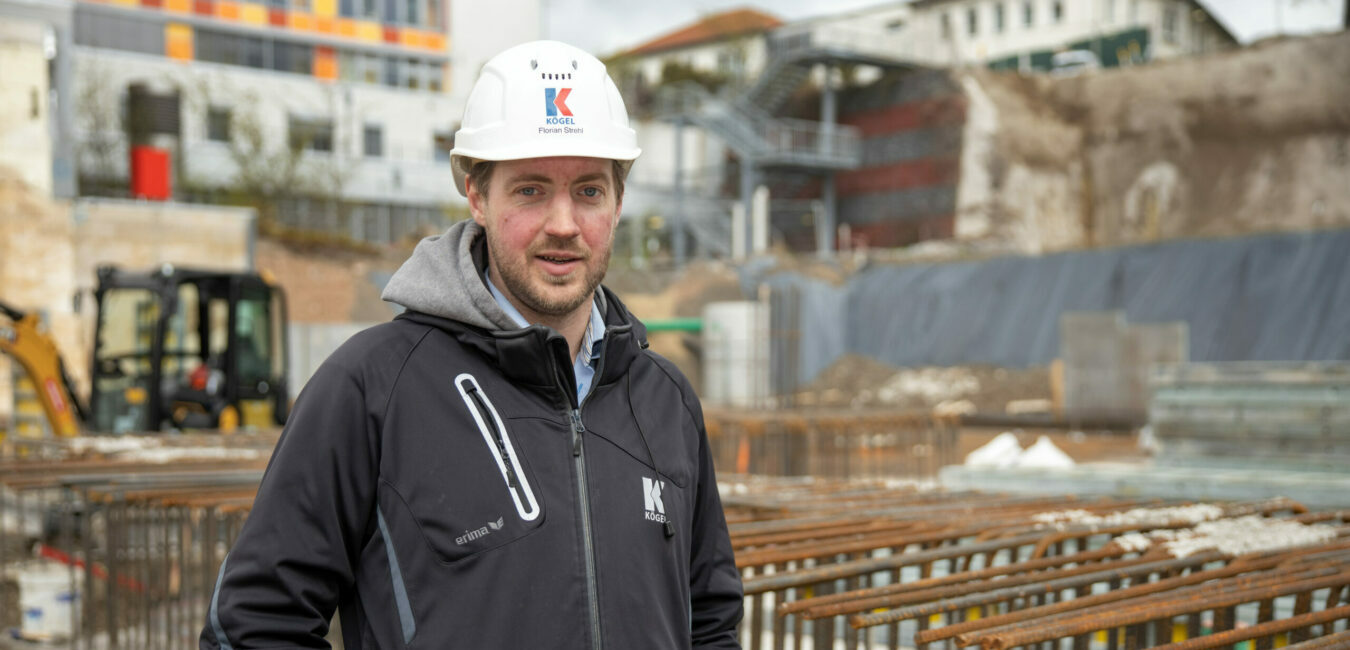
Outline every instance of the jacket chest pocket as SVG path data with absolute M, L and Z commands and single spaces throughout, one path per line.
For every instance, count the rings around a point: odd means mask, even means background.
M 472 374 L 458 375 L 452 382 L 461 401 L 452 398 L 455 410 L 465 409 L 451 420 L 454 424 L 435 433 L 443 444 L 432 449 L 411 451 L 416 457 L 407 459 L 406 471 L 386 484 L 406 509 L 428 545 L 442 563 L 453 563 L 512 542 L 535 532 L 544 522 L 544 503 L 537 491 L 536 479 L 519 440 L 513 435 L 490 397 Z
M 454 383 L 469 410 L 501 476 L 504 486 L 510 494 L 516 513 L 523 522 L 532 522 L 539 518 L 542 511 L 511 437 L 494 405 L 483 391 L 476 378 L 466 372 L 455 377 Z

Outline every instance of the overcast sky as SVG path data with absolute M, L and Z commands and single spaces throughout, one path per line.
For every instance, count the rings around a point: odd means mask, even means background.
M 696 20 L 702 15 L 736 7 L 754 6 L 787 20 L 796 19 L 880 4 L 882 0 L 669 0 L 662 2 L 643 0 L 543 0 L 548 19 L 546 37 L 569 42 L 602 56 L 628 48 Z M 1302 33 L 1335 29 L 1342 23 L 1342 13 L 1346 0 L 1200 0 L 1244 43 L 1274 34 L 1279 24 L 1287 33 Z

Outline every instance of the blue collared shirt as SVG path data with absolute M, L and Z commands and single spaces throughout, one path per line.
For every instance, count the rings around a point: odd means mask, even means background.
M 594 300 L 592 300 L 590 320 L 582 337 L 580 350 L 575 359 L 573 367 L 577 390 L 577 404 L 581 403 L 591 388 L 605 333 L 605 328 L 602 316 Z M 495 286 L 485 270 L 484 278 L 489 291 L 508 316 L 521 328 L 531 325 Z

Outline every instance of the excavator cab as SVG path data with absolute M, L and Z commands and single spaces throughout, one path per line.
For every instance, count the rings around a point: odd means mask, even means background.
M 98 310 L 92 365 L 88 429 L 113 433 L 178 429 L 215 429 L 227 434 L 241 427 L 265 428 L 284 424 L 288 412 L 286 304 L 283 290 L 257 274 L 182 269 L 166 265 L 157 271 L 133 273 L 110 267 L 99 267 L 96 295 Z

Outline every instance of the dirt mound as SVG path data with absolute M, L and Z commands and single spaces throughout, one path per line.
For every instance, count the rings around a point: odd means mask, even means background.
M 856 355 L 845 355 L 821 372 L 813 382 L 797 395 L 797 403 L 804 406 L 866 408 L 877 407 L 928 410 L 941 405 L 966 400 L 977 412 L 1004 413 L 1008 403 L 1015 400 L 1049 399 L 1051 395 L 1048 368 L 1011 369 L 987 366 L 898 368 L 872 359 Z

